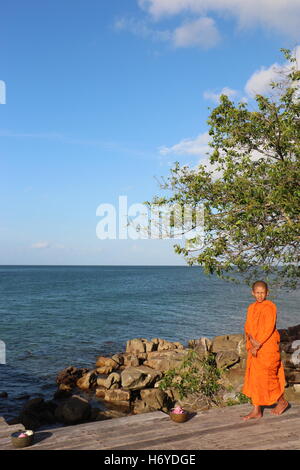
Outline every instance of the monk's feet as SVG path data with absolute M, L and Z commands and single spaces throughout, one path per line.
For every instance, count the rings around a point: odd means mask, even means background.
M 284 400 L 282 400 L 278 402 L 277 406 L 273 409 L 271 411 L 272 414 L 276 415 L 280 415 L 287 409 L 289 405 L 288 401 Z
M 243 417 L 243 420 L 246 421 L 250 419 L 258 419 L 262 417 L 262 412 L 257 410 L 252 410 L 249 414 Z

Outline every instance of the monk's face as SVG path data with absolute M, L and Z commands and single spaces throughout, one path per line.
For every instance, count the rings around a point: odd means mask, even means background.
M 252 289 L 252 294 L 256 299 L 256 301 L 261 302 L 263 302 L 266 298 L 268 294 L 268 291 L 264 288 L 266 287 L 261 286 L 257 286 L 253 291 Z

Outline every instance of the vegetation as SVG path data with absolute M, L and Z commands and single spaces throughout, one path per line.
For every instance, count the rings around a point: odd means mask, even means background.
M 238 282 L 242 280 L 249 284 L 262 275 L 274 285 L 296 288 L 300 281 L 300 215 L 300 75 L 295 58 L 289 50 L 281 49 L 287 61 L 277 82 L 272 84 L 272 92 L 267 96 L 257 95 L 254 109 L 244 102 L 236 104 L 225 95 L 221 96 L 220 103 L 211 113 L 208 121 L 211 151 L 207 164 L 200 164 L 197 168 L 183 167 L 176 163 L 167 180 L 160 186 L 171 194 L 164 197 L 155 197 L 148 206 L 173 208 L 189 206 L 193 208 L 193 229 L 197 228 L 196 214 L 200 204 L 204 209 L 204 223 L 203 242 L 201 248 L 197 247 L 197 237 L 193 238 L 194 245 L 175 245 L 175 251 L 184 256 L 188 264 L 203 266 L 205 274 L 215 274 L 222 278 Z M 191 229 L 190 225 L 182 228 L 184 234 Z M 173 227 L 179 222 L 173 217 Z
M 215 403 L 218 401 L 217 394 L 221 387 L 218 382 L 222 372 L 216 367 L 214 356 L 211 354 L 204 358 L 200 358 L 195 350 L 189 350 L 186 358 L 177 369 L 171 369 L 164 374 L 164 376 L 159 385 L 162 390 L 171 389 L 177 390 L 181 399 L 188 396 L 190 394 L 197 394 L 206 398 L 207 402 L 211 402 Z
M 235 395 L 235 399 L 227 399 L 226 404 L 228 406 L 233 406 L 238 404 L 242 404 L 251 403 L 251 399 L 242 393 L 240 392 Z

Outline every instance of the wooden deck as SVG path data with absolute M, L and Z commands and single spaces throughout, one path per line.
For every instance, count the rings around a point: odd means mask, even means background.
M 248 404 L 208 410 L 194 415 L 187 422 L 180 424 L 174 422 L 164 413 L 159 411 L 155 412 L 71 426 L 50 429 L 36 432 L 33 445 L 21 450 L 149 450 L 236 450 L 267 450 L 300 450 L 300 404 L 293 404 L 282 416 L 275 416 L 270 413 L 270 409 L 265 409 L 263 419 L 257 420 L 243 421 L 240 416 L 248 413 L 251 408 Z M 13 450 L 9 435 L 24 426 L 20 425 L 8 426 L 3 418 L 0 418 L 0 450 Z

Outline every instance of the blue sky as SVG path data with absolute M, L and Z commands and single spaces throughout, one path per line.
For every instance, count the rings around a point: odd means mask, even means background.
M 110 203 L 118 209 L 118 196 L 127 195 L 129 204 L 140 203 L 159 193 L 157 178 L 168 175 L 172 162 L 194 165 L 206 158 L 208 108 L 216 106 L 219 94 L 223 91 L 236 100 L 245 99 L 250 102 L 256 92 L 265 92 L 277 64 L 282 64 L 281 46 L 299 51 L 300 5 L 299 0 L 254 0 L 250 2 L 238 0 L 61 0 L 12 0 L 1 5 L 1 20 L 0 103 L 0 264 L 184 264 L 183 260 L 174 253 L 171 240 L 99 240 L 96 235 L 97 218 L 96 209 L 101 203 Z

